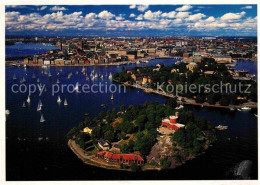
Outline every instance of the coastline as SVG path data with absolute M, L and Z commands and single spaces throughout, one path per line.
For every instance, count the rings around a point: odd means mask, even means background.
M 160 92 L 151 88 L 147 88 L 143 87 L 140 85 L 133 85 L 126 83 L 121 83 L 127 86 L 129 86 L 135 88 L 140 89 L 147 93 L 152 93 L 167 97 L 172 98 L 178 98 L 178 102 L 179 103 L 185 104 L 188 105 L 192 105 L 209 107 L 222 108 L 228 109 L 232 108 L 232 106 L 231 105 L 225 106 L 218 104 L 210 104 L 206 102 L 207 103 L 196 103 L 195 100 L 184 97 L 179 96 L 175 96 L 172 94 L 171 94 L 164 92 Z M 257 108 L 257 103 L 255 102 L 248 102 L 241 105 L 233 105 L 233 109 L 234 108 L 239 109 L 245 106 L 252 108 Z M 186 101 L 184 102 L 183 102 L 180 100 L 179 99 L 183 99 Z M 115 79 L 114 81 L 116 82 Z
M 82 160 L 82 162 L 88 165 L 89 165 L 102 168 L 113 170 L 119 170 L 128 171 L 132 171 L 129 169 L 121 169 L 119 165 L 106 164 L 106 162 L 103 162 L 94 160 L 95 156 L 94 155 L 90 156 L 88 156 L 83 154 L 84 150 L 79 147 L 73 140 L 68 140 L 68 145 L 69 147 L 72 151 L 78 158 Z
M 184 57 L 163 56 L 164 57 L 157 56 L 153 56 L 155 57 L 147 57 L 133 60 L 120 62 L 106 63 L 88 64 L 70 64 L 66 65 L 60 64 L 57 65 L 53 64 L 48 65 L 40 64 L 25 64 L 31 67 L 40 67 L 44 66 L 53 67 L 78 67 L 87 66 L 85 67 L 92 66 L 117 66 L 130 64 L 134 64 L 138 62 L 142 63 L 148 60 L 161 59 L 172 59 L 176 58 L 181 59 Z M 15 65 L 15 66 L 24 65 L 24 62 L 22 61 L 6 61 L 5 64 L 6 66 L 10 66 Z

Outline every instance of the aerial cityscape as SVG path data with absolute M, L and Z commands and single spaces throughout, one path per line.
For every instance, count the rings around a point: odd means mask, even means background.
M 215 180 L 258 179 L 257 80 L 257 5 L 98 5 L 46 5 L 38 6 L 19 5 L 6 7 L 5 18 L 6 36 L 5 40 L 6 128 L 6 180 L 140 180 Z

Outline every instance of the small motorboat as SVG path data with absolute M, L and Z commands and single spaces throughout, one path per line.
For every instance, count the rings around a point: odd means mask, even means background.
M 216 129 L 220 130 L 224 130 L 228 129 L 228 126 L 218 125 L 219 126 L 215 127 Z
M 248 111 L 246 110 L 251 110 L 251 108 L 246 106 L 244 107 L 242 107 L 241 110 Z

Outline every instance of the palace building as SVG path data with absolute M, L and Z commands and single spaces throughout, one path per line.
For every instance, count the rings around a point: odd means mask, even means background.
M 117 163 L 122 164 L 129 164 L 134 163 L 138 165 L 140 165 L 144 164 L 144 160 L 140 155 L 132 154 L 115 154 L 111 152 L 107 151 L 100 151 L 96 153 L 96 156 L 97 158 L 105 160 L 107 162 Z
M 162 124 L 160 125 L 165 126 L 173 130 L 179 130 L 177 129 L 185 127 L 185 125 L 177 123 L 179 114 L 180 113 L 176 112 L 175 115 L 169 116 L 169 118 L 166 118 L 162 120 Z

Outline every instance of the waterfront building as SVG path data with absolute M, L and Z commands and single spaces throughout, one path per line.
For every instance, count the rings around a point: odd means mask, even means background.
M 185 127 L 185 125 L 177 123 L 179 115 L 178 111 L 177 113 L 176 111 L 175 115 L 169 116 L 169 118 L 167 118 L 163 119 L 161 125 L 164 126 L 165 126 L 173 130 L 177 130 L 181 128 Z
M 83 130 L 84 134 L 85 133 L 91 134 L 92 133 L 92 129 L 88 127 L 85 127 Z
M 96 153 L 96 156 L 97 158 L 105 160 L 107 162 L 117 163 L 122 164 L 126 164 L 130 165 L 130 164 L 134 163 L 138 165 L 140 165 L 144 164 L 144 160 L 140 155 L 132 154 L 115 154 L 111 152 L 107 151 L 100 151 Z
M 231 56 L 215 56 L 214 58 L 217 63 L 231 63 L 232 61 L 232 60 Z
M 98 141 L 98 144 L 101 149 L 105 150 L 109 150 L 110 149 L 110 145 L 108 141 L 107 141 L 102 138 L 101 137 Z
M 197 66 L 198 65 L 194 62 L 189 63 L 186 67 L 187 69 L 193 72 L 194 70 Z

